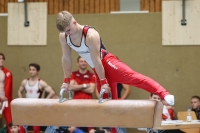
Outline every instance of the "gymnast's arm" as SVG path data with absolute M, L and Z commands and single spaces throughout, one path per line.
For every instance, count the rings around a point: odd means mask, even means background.
M 48 94 L 46 98 L 47 99 L 49 99 L 55 95 L 55 94 L 54 90 L 45 82 L 46 81 L 40 80 L 40 84 L 41 88 L 45 90 Z
M 99 99 L 99 95 L 100 95 L 97 88 L 95 88 L 95 93 L 97 98 Z
M 91 58 L 97 73 L 100 79 L 104 79 L 105 77 L 105 71 L 100 58 L 100 39 L 99 35 L 97 31 L 93 29 L 89 29 L 86 37 L 86 44 L 89 48 L 91 56 Z
M 19 88 L 18 93 L 18 97 L 21 98 L 22 98 L 22 94 L 25 89 L 25 86 L 26 80 L 27 79 L 23 80 Z
M 131 93 L 129 85 L 123 84 L 122 85 L 124 90 L 125 90 L 122 97 L 120 98 L 122 99 L 126 99 L 130 94 Z
M 67 45 L 65 35 L 65 33 L 60 33 L 59 38 L 61 44 L 62 52 L 62 65 L 64 73 L 64 77 L 66 78 L 70 78 L 70 77 L 72 70 L 72 63 L 71 52 L 71 48 Z
M 86 44 L 89 48 L 91 56 L 92 61 L 94 65 L 96 71 L 98 75 L 98 76 L 100 79 L 101 80 L 105 79 L 105 71 L 100 58 L 100 37 L 97 31 L 93 29 L 89 29 L 86 37 Z M 105 84 L 101 87 L 105 88 L 106 92 L 109 92 L 110 91 L 110 87 L 107 85 L 109 84 Z
M 88 87 L 84 88 L 83 84 L 79 84 L 81 85 L 77 84 L 77 82 L 76 81 L 72 79 L 71 81 L 70 79 L 70 89 L 73 91 L 83 91 L 83 92 L 92 94 L 94 91 L 96 86 L 95 83 L 91 83 L 85 85 Z

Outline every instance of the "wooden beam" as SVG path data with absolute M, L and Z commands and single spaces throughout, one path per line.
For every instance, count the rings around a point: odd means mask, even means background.
M 150 0 L 145 0 L 144 3 L 144 9 L 145 11 L 149 11 L 150 9 Z
M 115 5 L 116 5 L 115 8 L 116 6 L 115 11 L 120 11 L 120 1 L 118 0 L 116 0 Z
M 95 5 L 95 1 L 94 0 L 90 0 L 89 5 L 90 13 L 93 13 L 91 14 L 95 13 L 95 7 L 94 9 Z
M 58 12 L 60 12 L 64 10 L 64 0 L 59 0 L 59 4 L 58 2 L 59 6 Z
M 74 1 L 72 0 L 68 0 L 68 5 L 69 3 L 68 7 L 69 7 L 68 11 L 73 14 L 74 12 Z
M 54 0 L 53 5 L 54 5 L 54 9 L 53 13 L 56 14 L 59 12 L 59 8 L 58 1 L 56 0 Z
M 53 14 L 54 11 L 53 2 L 52 0 L 48 0 L 48 14 Z
M 150 10 L 148 11 L 152 12 L 155 12 L 155 0 L 150 0 Z
M 8 1 L 10 0 L 5 0 L 5 13 L 9 12 L 8 11 Z
M 110 4 L 109 0 L 105 0 L 105 13 L 110 13 Z
M 100 0 L 99 6 L 100 8 L 100 13 L 104 13 L 105 11 L 105 0 Z
M 161 6 L 162 2 L 161 0 L 155 0 L 155 12 L 161 12 L 161 8 L 162 4 Z
M 115 3 L 115 0 L 110 0 L 110 11 L 115 11 L 115 5 L 116 7 Z
M 5 13 L 5 1 L 4 0 L 0 0 L 0 13 Z
M 95 9 L 95 13 L 99 13 L 100 11 L 100 6 L 99 8 L 100 2 L 100 0 L 95 0 L 95 7 L 94 5 Z
M 80 14 L 84 14 L 84 0 L 80 0 L 79 3 L 79 12 Z
M 79 12 L 79 0 L 74 0 L 74 14 L 78 14 Z
M 63 5 L 64 10 L 69 11 L 69 1 L 68 0 L 64 0 L 64 7 Z
M 90 12 L 90 8 L 89 7 L 90 1 L 89 0 L 85 0 L 84 5 L 84 12 L 85 14 L 89 14 Z

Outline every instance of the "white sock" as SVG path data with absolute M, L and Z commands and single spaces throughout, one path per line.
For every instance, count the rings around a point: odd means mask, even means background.
M 172 95 L 166 95 L 164 98 L 164 99 L 168 104 L 172 106 L 173 104 L 174 106 L 174 96 Z

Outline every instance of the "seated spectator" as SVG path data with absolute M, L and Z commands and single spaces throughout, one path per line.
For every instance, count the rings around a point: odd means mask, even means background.
M 92 129 L 91 129 L 89 133 L 111 133 L 111 128 L 103 128 L 98 130 Z
M 19 88 L 18 93 L 19 98 L 22 98 L 23 96 L 23 92 L 25 92 L 26 96 L 26 98 L 41 98 L 44 90 L 50 94 L 46 97 L 48 98 L 52 98 L 51 97 L 56 94 L 55 93 L 49 85 L 43 80 L 39 78 L 40 67 L 41 66 L 35 63 L 31 63 L 30 65 L 29 63 L 29 78 L 24 79 L 21 84 Z M 40 126 L 33 126 L 33 129 L 34 133 L 36 133 L 40 132 Z M 20 132 L 23 133 L 24 133 L 24 130 L 21 129 L 24 127 L 25 130 L 28 130 L 28 128 L 27 126 L 21 126 L 20 128 Z
M 165 100 L 162 100 L 163 106 L 164 104 L 163 109 L 162 119 L 163 121 L 174 120 L 174 108 L 171 106 L 167 104 Z M 178 129 L 174 129 L 176 130 L 159 130 L 159 133 L 184 133 L 184 132 Z M 154 100 L 161 101 L 161 99 L 158 95 L 154 94 L 151 94 L 149 99 L 152 100 Z
M 200 120 L 200 97 L 198 96 L 192 96 L 191 101 L 191 107 L 192 111 L 194 111 L 196 115 L 198 120 Z
M 93 73 L 89 71 L 87 67 L 88 65 L 86 61 L 81 57 L 80 56 L 77 58 L 77 62 L 78 70 L 74 71 L 71 73 L 70 82 L 70 89 L 74 92 L 73 99 L 92 99 L 92 95 L 96 87 L 95 81 L 95 77 Z M 89 132 L 94 127 L 78 127 L 85 132 Z
M 75 127 L 69 127 L 67 128 L 68 132 L 66 133 L 83 133 L 85 132 L 80 129 Z
M 43 132 L 46 133 L 85 133 L 85 132 L 78 128 L 74 127 L 67 127 L 69 126 L 61 127 L 54 126 L 51 126 L 47 127 L 47 129 Z
M 171 107 L 163 100 L 162 102 L 164 106 L 163 105 L 163 110 L 162 119 L 163 121 L 172 120 L 174 119 L 174 110 L 172 106 Z M 158 95 L 154 94 L 151 93 L 149 97 L 149 100 L 161 101 L 161 99 Z M 142 130 L 147 132 L 147 128 L 138 128 L 138 130 Z M 176 130 L 168 130 L 172 132 L 175 131 L 176 133 Z M 166 132 L 168 131 L 163 131 L 163 133 Z
M 20 127 L 18 125 L 14 125 L 13 126 L 12 121 L 9 125 L 11 132 L 12 133 L 20 133 Z
M 163 105 L 163 110 L 162 119 L 165 120 L 174 120 L 174 108 L 166 103 L 165 100 L 162 100 L 162 102 L 164 106 Z M 161 99 L 158 95 L 154 94 L 150 94 L 150 95 L 149 99 L 152 100 L 161 101 Z

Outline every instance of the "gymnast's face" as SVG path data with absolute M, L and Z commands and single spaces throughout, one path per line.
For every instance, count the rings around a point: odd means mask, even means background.
M 12 126 L 10 127 L 11 133 L 19 133 L 19 126 Z
M 69 26 L 67 27 L 66 27 L 65 31 L 66 35 L 68 35 L 72 36 L 76 34 L 77 32 L 77 24 L 76 20 L 72 19 L 72 20 Z
M 83 70 L 87 69 L 87 65 L 86 61 L 82 58 L 79 58 L 78 65 L 79 68 Z
M 161 99 L 158 95 L 152 94 L 154 95 L 150 96 L 150 100 L 162 101 L 161 100 Z
M 0 67 L 2 67 L 4 62 L 3 56 L 1 54 L 0 56 Z
M 194 110 L 199 109 L 200 105 L 200 101 L 196 98 L 192 98 L 191 101 L 191 103 L 192 109 L 196 109 Z
M 29 69 L 29 73 L 31 77 L 33 77 L 37 76 L 39 72 L 38 72 L 36 68 L 32 66 L 30 66 Z

